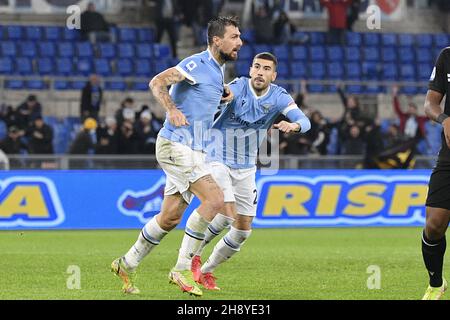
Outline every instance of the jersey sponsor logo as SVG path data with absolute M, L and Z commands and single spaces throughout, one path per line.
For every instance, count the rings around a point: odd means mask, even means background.
M 0 180 L 0 227 L 47 227 L 60 225 L 65 219 L 64 212 L 58 194 L 57 190 L 53 182 L 47 178 L 29 176 L 31 177 L 16 177 Z
M 121 213 L 127 216 L 132 216 L 138 218 L 140 222 L 145 223 L 149 221 L 154 216 L 160 212 L 164 195 L 165 177 L 161 177 L 150 189 L 139 191 L 127 190 L 118 198 L 117 207 Z
M 425 221 L 425 201 L 428 189 L 429 176 L 420 176 L 403 175 L 395 176 L 365 175 L 357 177 L 337 176 L 327 176 L 308 177 L 297 175 L 299 176 L 279 176 L 261 177 L 257 182 L 259 198 L 255 223 L 261 226 L 278 226 L 282 225 L 293 226 L 341 226 L 388 225 L 422 225 Z
M 190 73 L 191 72 L 197 67 L 197 65 L 194 61 L 190 61 L 190 62 L 186 64 L 186 67 Z

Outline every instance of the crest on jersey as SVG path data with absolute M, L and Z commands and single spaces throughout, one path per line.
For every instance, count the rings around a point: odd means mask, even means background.
M 267 114 L 269 113 L 272 106 L 273 105 L 267 104 L 263 105 L 262 104 L 263 111 L 266 115 Z

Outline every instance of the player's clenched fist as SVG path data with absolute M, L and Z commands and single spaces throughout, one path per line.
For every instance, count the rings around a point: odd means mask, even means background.
M 221 99 L 221 103 L 228 103 L 232 101 L 234 97 L 233 93 L 232 92 L 229 88 L 228 86 L 224 86 L 224 91 Z
M 274 124 L 274 128 L 276 128 L 283 132 L 287 133 L 292 132 L 296 132 L 300 130 L 300 125 L 297 123 L 291 123 L 286 121 L 282 121 L 277 124 Z
M 176 109 L 170 109 L 172 110 L 168 111 L 168 119 L 171 124 L 177 127 L 188 125 L 189 125 L 189 123 L 186 118 L 185 116 L 180 110 Z

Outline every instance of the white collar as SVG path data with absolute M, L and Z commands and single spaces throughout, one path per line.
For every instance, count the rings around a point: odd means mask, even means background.
M 219 67 L 220 68 L 222 69 L 223 66 L 221 65 L 220 64 L 215 58 L 209 49 L 208 47 L 207 51 L 209 55 L 209 60 L 213 60 Z
M 253 88 L 251 84 L 251 80 L 249 77 L 248 82 L 248 83 L 250 90 L 256 99 L 260 99 L 264 97 L 270 92 L 271 87 L 270 83 L 266 91 L 263 95 L 259 96 L 256 93 Z

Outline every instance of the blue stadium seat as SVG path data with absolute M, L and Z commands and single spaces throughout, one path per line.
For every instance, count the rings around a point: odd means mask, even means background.
M 157 74 L 173 66 L 172 60 L 164 59 L 162 60 L 154 60 L 153 63 L 153 70 L 155 74 Z
M 325 33 L 323 32 L 310 32 L 309 35 L 309 42 L 313 45 L 321 45 L 325 44 Z
M 387 80 L 398 80 L 398 75 L 397 64 L 393 63 L 384 63 L 382 67 L 382 79 Z
M 125 81 L 109 81 L 105 83 L 105 88 L 106 90 L 117 91 L 124 91 L 127 89 L 127 85 Z
M 259 54 L 257 53 L 268 52 L 272 52 L 272 47 L 271 45 L 263 44 L 255 44 L 257 45 L 253 45 L 253 51 L 254 55 Z
M 23 80 L 6 80 L 5 83 L 5 88 L 7 89 L 16 90 L 20 90 L 25 89 L 25 85 Z
M 94 56 L 94 52 L 92 46 L 90 42 L 77 42 L 76 45 L 76 49 L 78 57 L 89 58 L 93 58 Z
M 435 47 L 442 49 L 448 46 L 449 45 L 448 36 L 447 34 L 443 33 L 441 34 L 435 34 L 433 35 L 434 39 L 434 43 Z
M 360 94 L 364 92 L 363 86 L 359 85 L 350 85 L 346 86 L 346 92 L 350 94 Z
M 128 28 L 124 27 L 126 28 L 119 28 L 118 31 L 119 36 L 119 40 L 123 42 L 136 42 L 137 38 L 136 31 L 136 29 L 132 28 Z
M 419 89 L 415 86 L 404 86 L 400 88 L 400 93 L 408 95 L 413 95 L 417 94 L 418 90 Z
M 311 60 L 314 61 L 322 61 L 326 59 L 325 50 L 326 49 L 322 46 L 313 46 L 309 47 L 309 55 Z
M 22 26 L 15 25 L 11 25 L 6 27 L 6 34 L 8 39 L 13 40 L 19 40 L 23 39 L 24 33 L 22 29 Z
M 25 84 L 25 86 L 27 89 L 34 90 L 42 90 L 47 89 L 47 87 L 46 83 L 42 80 L 27 80 Z
M 381 36 L 382 41 L 381 41 L 383 46 L 386 47 L 390 47 L 397 46 L 397 35 L 394 33 L 383 33 Z
M 277 71 L 277 78 L 280 79 L 288 79 L 290 75 L 289 68 L 289 64 L 285 61 L 280 61 L 278 62 Z
M 399 61 L 404 64 L 409 63 L 415 63 L 415 50 L 414 52 L 413 48 L 405 47 L 400 47 L 399 50 Z
M 104 76 L 110 76 L 111 74 L 111 67 L 109 62 L 108 59 L 98 58 L 100 59 L 94 59 L 94 69 L 97 74 Z
M 252 29 L 245 29 L 241 30 L 241 39 L 249 44 L 254 43 L 255 41 L 255 31 Z
M 362 77 L 361 67 L 359 63 L 355 63 L 353 62 L 351 63 L 347 63 L 345 64 L 345 68 L 347 79 L 352 80 L 360 80 Z
M 369 80 L 378 80 L 379 76 L 379 67 L 377 62 L 363 62 L 362 65 L 362 74 L 364 79 Z
M 380 55 L 378 47 L 366 47 L 362 49 L 364 58 L 367 61 L 379 61 L 380 59 Z
M 332 62 L 327 64 L 327 78 L 332 79 L 343 79 L 344 77 L 344 70 L 343 66 L 341 62 Z
M 429 49 L 430 48 L 416 48 L 415 51 L 416 61 L 420 63 L 434 63 L 434 58 L 432 54 Z
M 411 34 L 399 34 L 398 39 L 399 37 L 399 45 L 401 46 L 410 47 L 414 46 L 415 42 L 415 39 L 413 35 Z
M 62 34 L 61 30 L 62 28 L 54 26 L 48 26 L 44 27 L 44 38 L 48 41 L 61 41 L 62 39 Z
M 8 57 L 0 57 L 0 74 L 3 74 L 8 75 L 13 73 L 14 71 L 14 67 L 12 59 Z
M 151 59 L 153 56 L 153 46 L 150 44 L 137 44 L 136 47 L 136 54 L 138 58 L 149 59 Z
M 134 61 L 135 66 L 134 67 L 135 72 L 136 76 L 141 76 L 148 77 L 153 76 L 152 66 L 149 60 L 147 59 L 139 59 Z M 148 87 L 148 82 L 147 85 Z
M 169 46 L 165 44 L 153 44 L 153 55 L 155 59 L 163 59 L 170 58 L 171 56 L 171 50 Z
M 118 44 L 118 49 L 119 57 L 122 58 L 134 58 L 135 54 L 133 45 L 129 43 L 120 43 L 122 44 Z
M 62 28 L 62 37 L 64 41 L 76 41 L 80 40 L 81 36 L 79 31 L 75 29 Z
M 63 57 L 72 58 L 74 55 L 74 47 L 72 43 L 70 42 L 59 42 L 61 43 L 57 43 L 57 49 L 59 57 Z
M 402 79 L 402 80 L 415 81 L 416 75 L 415 69 L 414 65 L 408 64 L 404 65 L 400 65 L 399 67 L 400 71 L 400 75 Z
M 70 88 L 74 90 L 82 90 L 86 84 L 86 81 L 76 80 L 71 82 L 70 83 Z
M 118 59 L 116 63 L 116 70 L 119 75 L 123 76 L 127 76 L 131 75 L 134 71 L 133 66 L 130 59 Z
M 378 46 L 380 43 L 380 34 L 378 33 L 363 33 L 364 44 L 367 46 Z
M 428 81 L 430 78 L 432 73 L 433 67 L 432 65 L 426 63 L 422 63 L 417 66 L 417 76 L 419 81 Z
M 307 78 L 308 73 L 308 69 L 307 68 L 306 63 L 297 61 L 298 62 L 293 62 L 290 64 L 291 70 L 291 76 L 295 78 L 298 78 L 303 79 Z
M 303 61 L 308 60 L 308 52 L 306 47 L 304 46 L 294 46 L 292 47 L 291 48 L 291 55 L 292 59 L 296 61 L 300 60 Z
M 66 58 L 57 58 L 56 61 L 56 70 L 57 74 L 62 75 L 73 75 L 73 64 L 72 59 Z
M 6 34 L 5 27 L 1 25 L 0 25 L 0 40 L 4 41 L 6 37 L 5 32 Z
M 431 48 L 429 47 L 433 46 L 433 36 L 430 34 L 420 34 L 416 35 L 415 43 L 416 47 L 425 48 Z
M 20 42 L 19 45 L 21 56 L 27 57 L 31 57 L 32 58 L 37 56 L 37 50 L 36 45 L 34 42 L 30 42 L 29 41 L 25 42 Z
M 426 140 L 428 141 L 428 145 L 430 146 L 430 154 L 433 155 L 437 155 L 441 147 L 441 140 L 442 126 L 441 126 L 435 122 L 431 121 L 427 121 L 426 123 L 425 121 Z
M 37 41 L 41 40 L 42 36 L 42 28 L 39 26 L 27 26 L 26 25 L 25 30 L 26 37 L 28 40 Z
M 115 57 L 116 56 L 116 52 L 114 44 L 110 43 L 101 43 L 98 45 L 99 53 L 101 58 L 106 58 L 111 59 Z
M 362 37 L 360 33 L 354 32 L 347 32 L 346 35 L 346 42 L 347 46 L 354 46 L 358 47 L 361 46 L 362 41 Z
M 309 64 L 309 78 L 312 79 L 320 79 L 320 80 L 324 78 L 326 73 L 325 67 L 324 63 L 316 62 L 314 62 Z
M 288 61 L 290 57 L 289 52 L 289 46 L 287 45 L 277 45 L 273 46 L 273 54 L 277 57 L 278 61 Z
M 17 72 L 22 75 L 28 75 L 33 74 L 33 70 L 32 61 L 30 58 L 25 57 L 21 57 L 16 59 L 16 72 Z
M 139 28 L 138 30 L 137 28 L 138 38 L 139 42 L 152 43 L 154 40 L 154 29 L 150 28 Z
M 0 48 L 1 56 L 8 56 L 15 57 L 18 55 L 16 45 L 14 42 L 8 41 L 4 41 L 0 42 Z
M 357 47 L 346 47 L 345 50 L 345 59 L 349 62 L 357 62 L 361 60 L 361 56 L 360 49 Z
M 240 60 L 244 60 L 251 61 L 253 58 L 253 51 L 251 45 L 244 45 L 240 50 L 238 54 L 238 56 Z
M 313 93 L 322 93 L 326 92 L 326 87 L 324 85 L 320 84 L 310 84 L 306 86 L 308 87 L 307 88 L 308 92 Z
M 237 76 L 248 76 L 249 72 L 250 65 L 246 62 L 242 61 L 237 61 L 235 64 L 235 71 Z
M 385 47 L 381 49 L 382 61 L 385 62 L 393 62 L 397 61 L 397 52 L 395 48 L 391 47 Z
M 367 84 L 363 90 L 363 91 L 368 94 L 376 94 L 383 93 L 384 91 L 382 86 L 375 85 L 371 84 L 368 85 Z
M 92 72 L 92 60 L 89 58 L 81 58 L 77 60 L 75 64 L 76 74 L 86 76 L 90 75 Z
M 7 133 L 7 128 L 6 123 L 2 120 L 0 120 L 0 140 L 2 140 L 6 137 Z
M 149 90 L 149 86 L 148 82 L 138 81 L 140 82 L 134 82 L 131 87 L 131 90 L 140 91 L 147 91 Z
M 69 87 L 69 82 L 64 80 L 55 80 L 53 84 L 53 88 L 56 90 L 67 90 L 71 87 Z
M 339 46 L 330 46 L 326 48 L 328 60 L 329 62 L 342 61 L 344 57 L 344 55 L 343 48 Z
M 43 75 L 53 74 L 54 72 L 54 70 L 53 59 L 52 59 L 45 57 L 46 58 L 41 58 L 37 59 L 37 70 L 38 74 Z
M 54 58 L 56 54 L 56 48 L 54 43 L 52 42 L 39 42 L 38 45 L 38 51 L 40 56 L 43 57 L 50 57 Z

